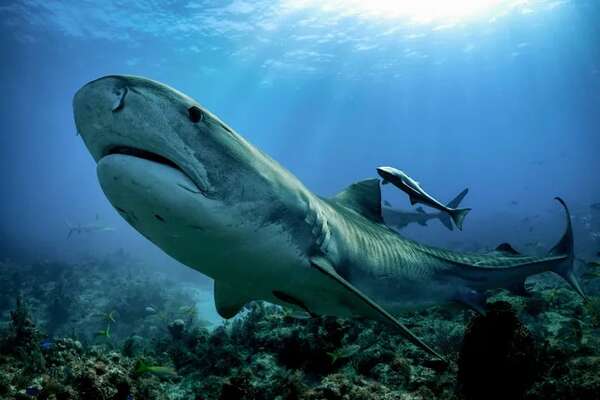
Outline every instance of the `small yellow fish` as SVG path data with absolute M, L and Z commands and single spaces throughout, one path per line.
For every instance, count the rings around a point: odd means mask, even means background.
M 169 367 L 161 366 L 153 366 L 146 363 L 141 359 L 136 365 L 135 369 L 135 373 L 139 375 L 149 373 L 156 376 L 163 378 L 171 378 L 177 376 L 176 372 L 173 368 Z
M 110 326 L 109 324 L 105 330 L 101 330 L 96 333 L 96 336 L 110 338 Z
M 361 348 L 359 345 L 349 345 L 338 349 L 333 352 L 328 352 L 327 354 L 332 358 L 331 363 L 334 364 L 337 360 L 342 359 L 349 358 L 356 354 Z
M 103 315 L 106 320 L 106 321 L 110 323 L 110 322 L 114 323 L 116 322 L 114 316 L 115 311 L 112 311 L 108 313 L 104 313 Z

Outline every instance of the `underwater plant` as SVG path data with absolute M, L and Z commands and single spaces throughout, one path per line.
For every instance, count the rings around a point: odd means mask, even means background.
M 600 296 L 589 296 L 587 301 L 584 303 L 584 307 L 585 311 L 589 318 L 590 324 L 595 328 L 600 328 Z
M 21 349 L 25 349 L 29 350 L 37 348 L 40 340 L 42 336 L 32 319 L 30 311 L 22 295 L 20 293 L 16 298 L 14 311 L 10 311 L 10 318 L 8 335 L 5 339 L 5 345 L 10 350 Z

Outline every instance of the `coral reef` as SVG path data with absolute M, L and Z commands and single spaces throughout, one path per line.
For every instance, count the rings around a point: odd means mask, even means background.
M 501 290 L 493 294 L 484 317 L 467 310 L 448 307 L 434 307 L 401 315 L 418 335 L 445 354 L 452 361 L 446 366 L 415 348 L 383 324 L 365 320 L 348 320 L 330 317 L 300 318 L 280 307 L 261 302 L 249 303 L 239 317 L 210 327 L 198 313 L 194 296 L 182 285 L 140 267 L 93 260 L 85 264 L 71 265 L 56 263 L 23 266 L 7 262 L 0 265 L 3 289 L 0 293 L 2 322 L 0 340 L 0 399 L 158 399 L 181 399 L 216 400 L 245 399 L 318 400 L 327 399 L 398 399 L 402 400 L 435 399 L 595 399 L 600 390 L 600 339 L 597 294 L 584 304 L 572 291 L 543 276 L 533 281 L 530 297 L 517 297 Z

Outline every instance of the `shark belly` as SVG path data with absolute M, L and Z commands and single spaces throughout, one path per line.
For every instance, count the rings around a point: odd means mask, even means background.
M 432 306 L 446 304 L 456 300 L 461 294 L 469 289 L 466 281 L 462 279 L 452 279 L 442 278 L 443 274 L 437 273 L 443 265 L 433 264 L 428 264 L 428 259 L 414 264 L 397 265 L 385 272 L 375 273 L 356 274 L 351 280 L 354 284 L 389 311 L 393 313 L 397 313 L 409 310 L 417 310 Z

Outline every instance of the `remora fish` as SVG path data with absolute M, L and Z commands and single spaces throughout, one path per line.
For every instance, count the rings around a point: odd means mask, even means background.
M 462 230 L 463 222 L 465 217 L 471 209 L 469 208 L 457 208 L 444 205 L 422 189 L 419 183 L 410 177 L 402 171 L 392 167 L 385 166 L 383 167 L 378 167 L 377 171 L 383 180 L 383 184 L 391 183 L 398 188 L 408 194 L 411 205 L 421 203 L 446 213 L 450 216 L 459 230 Z
M 382 210 L 384 220 L 387 225 L 400 229 L 405 227 L 412 223 L 416 223 L 422 226 L 427 226 L 427 221 L 434 219 L 438 219 L 445 227 L 451 231 L 455 230 L 454 229 L 451 219 L 446 212 L 427 213 L 422 207 L 418 207 L 415 211 L 405 211 L 389 207 L 383 207 Z M 468 189 L 464 189 L 463 191 L 446 205 L 449 208 L 457 208 L 462 200 L 468 192 Z
M 573 272 L 573 238 L 567 210 L 567 228 L 563 237 L 545 258 L 517 255 L 509 246 L 487 255 L 462 253 L 426 246 L 404 238 L 383 223 L 379 180 L 371 179 L 353 184 L 332 199 L 316 196 L 287 170 L 248 142 L 194 100 L 167 86 L 144 78 L 124 76 L 108 76 L 88 83 L 77 92 L 73 102 L 76 127 L 97 164 L 97 175 L 103 191 L 116 210 L 140 233 L 176 259 L 214 279 L 216 309 L 225 318 L 231 318 L 249 301 L 261 299 L 317 315 L 362 316 L 390 323 L 414 344 L 435 356 L 443 358 L 390 314 L 391 310 L 459 301 L 479 308 L 485 299 L 485 290 L 498 287 L 521 288 L 526 277 L 545 271 L 557 272 L 583 295 Z

